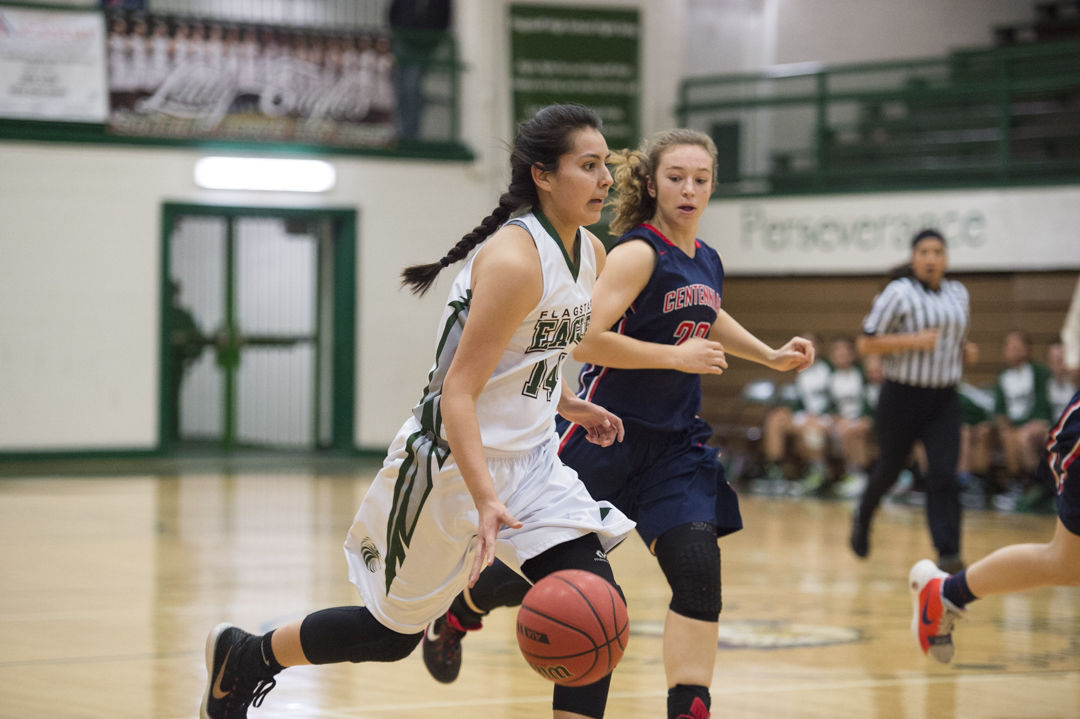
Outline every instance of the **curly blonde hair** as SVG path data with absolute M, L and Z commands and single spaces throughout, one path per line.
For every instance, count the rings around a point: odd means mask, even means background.
M 686 145 L 700 146 L 708 152 L 712 160 L 712 179 L 715 186 L 717 167 L 717 151 L 714 141 L 704 132 L 686 128 L 676 128 L 655 133 L 644 140 L 639 149 L 626 149 L 612 152 L 607 163 L 611 165 L 615 186 L 613 195 L 608 202 L 608 206 L 614 208 L 615 216 L 610 225 L 612 235 L 620 236 L 634 227 L 651 219 L 656 211 L 656 199 L 648 193 L 648 181 L 655 178 L 660 159 L 665 152 L 675 146 Z

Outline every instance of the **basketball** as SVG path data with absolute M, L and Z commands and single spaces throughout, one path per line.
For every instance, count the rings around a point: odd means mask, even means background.
M 519 609 L 517 619 L 517 636 L 520 649 L 528 664 L 543 677 L 563 686 L 582 686 L 596 682 L 610 673 L 620 660 L 627 645 L 629 623 L 625 603 L 613 585 L 598 575 L 581 570 L 561 570 L 544 577 L 528 591 Z

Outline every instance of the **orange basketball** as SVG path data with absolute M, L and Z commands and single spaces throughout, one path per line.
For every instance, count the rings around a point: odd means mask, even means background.
M 627 645 L 629 623 L 625 603 L 613 585 L 598 575 L 581 570 L 561 570 L 544 577 L 528 591 L 519 610 L 517 618 L 517 636 L 520 649 L 527 662 L 543 677 L 563 686 L 580 686 L 594 683 L 610 673 L 619 661 Z

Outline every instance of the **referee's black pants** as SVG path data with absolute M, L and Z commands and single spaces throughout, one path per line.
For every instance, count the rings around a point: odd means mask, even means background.
M 958 556 L 960 552 L 961 506 L 956 472 L 960 445 L 961 409 L 958 395 L 954 387 L 927 388 L 886 381 L 881 390 L 875 418 L 875 430 L 879 447 L 879 460 L 860 502 L 858 510 L 859 521 L 868 528 L 875 512 L 884 496 L 895 483 L 900 472 L 907 464 L 914 441 L 922 440 L 928 460 L 928 474 L 926 478 L 926 512 L 933 543 L 940 556 Z

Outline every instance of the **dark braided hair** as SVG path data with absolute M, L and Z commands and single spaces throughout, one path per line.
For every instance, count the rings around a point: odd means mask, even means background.
M 437 262 L 408 266 L 402 273 L 402 285 L 409 287 L 414 294 L 423 295 L 431 286 L 442 269 L 465 258 L 477 245 L 496 231 L 519 209 L 538 205 L 539 198 L 531 172 L 533 165 L 545 171 L 557 170 L 559 157 L 572 149 L 571 134 L 586 127 L 601 130 L 602 124 L 598 115 L 588 107 L 572 104 L 556 104 L 542 108 L 530 119 L 519 123 L 511 153 L 511 180 L 508 188 L 499 198 L 498 206 L 470 232 L 466 234 Z

